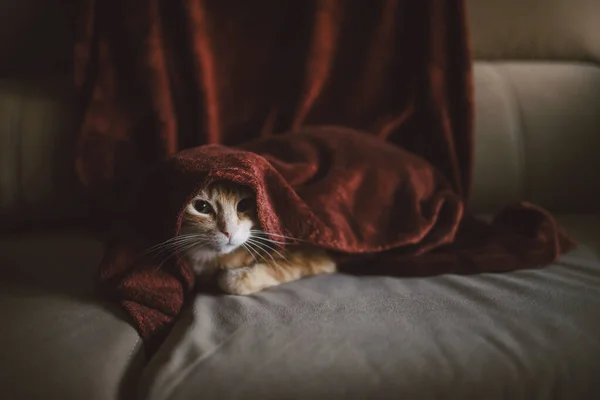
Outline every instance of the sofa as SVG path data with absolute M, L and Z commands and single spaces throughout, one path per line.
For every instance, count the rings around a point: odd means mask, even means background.
M 95 296 L 92 278 L 103 254 L 103 244 L 78 222 L 87 212 L 73 166 L 77 102 L 73 95 L 72 44 L 69 11 L 56 1 L 4 0 L 0 2 L 0 222 L 0 396 L 5 399 L 195 399 L 199 398 L 318 399 L 325 398 L 488 399 L 600 399 L 600 3 L 596 0 L 468 0 L 474 71 L 476 147 L 471 210 L 486 218 L 513 201 L 526 200 L 548 208 L 580 245 L 548 268 L 507 273 L 466 276 L 451 275 L 423 278 L 358 277 L 341 274 L 309 278 L 246 297 L 199 294 L 184 311 L 166 340 L 150 360 L 146 357 L 144 345 L 122 309 Z

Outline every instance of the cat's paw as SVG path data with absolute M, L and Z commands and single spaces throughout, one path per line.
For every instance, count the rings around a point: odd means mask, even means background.
M 218 282 L 219 286 L 225 293 L 239 295 L 247 295 L 261 290 L 253 286 L 251 276 L 253 267 L 242 267 L 240 268 L 224 270 L 218 277 Z

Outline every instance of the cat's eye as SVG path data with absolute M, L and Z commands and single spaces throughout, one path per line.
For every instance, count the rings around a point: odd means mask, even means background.
M 212 207 L 208 202 L 201 200 L 195 200 L 192 204 L 193 208 L 199 213 L 204 214 L 209 214 L 213 212 L 213 208 Z
M 255 204 L 254 199 L 249 197 L 244 199 L 240 200 L 237 205 L 237 212 L 244 213 L 251 211 Z

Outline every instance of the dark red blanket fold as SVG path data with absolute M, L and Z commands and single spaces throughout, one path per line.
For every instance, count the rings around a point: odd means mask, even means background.
M 88 0 L 79 2 L 75 54 L 75 76 L 82 113 L 76 160 L 77 170 L 101 216 L 125 209 L 127 218 L 111 240 L 97 278 L 101 291 L 127 308 L 144 339 L 160 339 L 177 316 L 195 282 L 187 266 L 175 255 L 159 266 L 153 258 L 139 256 L 149 246 L 178 233 L 180 210 L 196 189 L 218 178 L 250 185 L 257 193 L 260 219 L 265 230 L 309 241 L 333 250 L 348 271 L 402 275 L 501 271 L 546 265 L 573 245 L 546 211 L 527 203 L 507 207 L 491 224 L 477 221 L 464 212 L 469 193 L 473 145 L 471 71 L 463 0 L 290 0 L 184 0 L 180 1 Z M 153 170 L 137 192 L 132 209 L 123 208 L 129 188 L 153 166 L 171 156 L 170 160 Z

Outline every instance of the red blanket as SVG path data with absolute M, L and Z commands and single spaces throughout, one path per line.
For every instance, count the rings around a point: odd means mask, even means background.
M 464 211 L 469 194 L 472 154 L 470 65 L 463 1 L 374 0 L 370 1 L 315 0 L 299 1 L 186 0 L 179 2 L 108 0 L 82 2 L 76 49 L 76 81 L 83 111 L 77 157 L 77 171 L 102 213 L 125 210 L 125 224 L 110 241 L 98 277 L 100 292 L 120 302 L 130 314 L 144 339 L 156 344 L 175 320 L 195 284 L 189 268 L 176 254 L 158 268 L 151 258 L 139 256 L 149 246 L 178 233 L 183 204 L 204 184 L 223 179 L 249 185 L 256 191 L 260 223 L 265 231 L 295 237 L 331 249 L 347 271 L 401 275 L 505 271 L 546 265 L 574 245 L 546 211 L 527 203 L 507 207 L 491 224 L 476 221 Z M 151 168 L 128 210 L 122 194 Z

